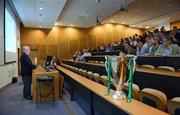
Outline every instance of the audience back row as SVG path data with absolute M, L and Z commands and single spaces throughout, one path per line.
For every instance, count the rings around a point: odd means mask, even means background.
M 91 52 L 106 52 L 119 51 L 122 53 L 127 54 L 131 54 L 139 56 L 180 56 L 180 29 L 177 29 L 176 25 L 175 27 L 174 25 L 173 30 L 167 31 L 166 31 L 163 26 L 160 30 L 158 29 L 156 29 L 152 32 L 148 31 L 146 34 L 146 31 L 143 35 L 139 35 L 135 34 L 134 36 L 127 38 L 121 39 L 111 44 L 109 44 L 96 47 L 98 48 L 87 49 L 83 49 L 83 51 L 76 51 L 74 55 L 74 60 L 79 61 L 85 61 L 85 56 L 91 56 Z

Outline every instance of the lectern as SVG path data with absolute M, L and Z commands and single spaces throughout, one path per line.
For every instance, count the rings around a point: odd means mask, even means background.
M 38 98 L 39 98 L 37 94 L 36 93 L 37 78 L 41 76 L 52 76 L 54 79 L 54 85 L 55 99 L 59 98 L 60 97 L 62 96 L 59 94 L 63 94 L 61 92 L 63 80 L 64 79 L 60 78 L 59 73 L 57 70 L 48 71 L 48 72 L 40 66 L 39 66 L 33 71 L 32 78 L 32 88 L 33 86 L 32 90 L 33 98 L 33 102 L 37 101 L 36 100 L 36 94 Z M 42 88 L 42 93 L 43 93 L 47 94 L 49 91 L 50 89 L 51 91 L 51 87 L 47 85 L 42 86 L 43 90 Z M 47 100 L 52 98 L 51 95 L 50 97 L 42 98 L 42 100 Z

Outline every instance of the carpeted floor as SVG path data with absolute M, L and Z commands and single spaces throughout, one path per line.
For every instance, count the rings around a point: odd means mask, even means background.
M 23 88 L 23 84 L 21 78 L 19 78 L 17 83 L 9 85 L 0 91 L 0 115 L 85 115 L 85 114 L 82 110 L 77 104 L 76 102 L 70 101 L 69 100 L 68 96 L 65 94 L 63 94 L 63 98 L 56 101 L 54 106 L 53 107 L 51 103 L 44 104 L 40 104 L 37 109 L 35 103 L 32 103 L 32 101 L 24 99 L 22 95 Z

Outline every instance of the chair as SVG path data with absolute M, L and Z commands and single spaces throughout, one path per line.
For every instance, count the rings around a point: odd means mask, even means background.
M 99 82 L 99 83 L 105 86 L 107 86 L 107 76 L 103 75 L 101 77 L 100 75 Z
M 83 70 L 82 73 L 83 76 L 86 77 L 87 77 L 87 70 Z
M 54 85 L 54 78 L 51 76 L 39 76 L 41 77 L 37 77 L 36 93 L 36 107 L 37 109 L 38 98 L 39 96 L 39 101 L 41 104 L 41 97 L 47 98 L 48 97 L 51 95 L 53 96 L 53 106 L 55 102 L 55 98 Z M 43 92 L 42 89 L 42 84 L 45 85 L 51 85 L 51 90 L 47 93 Z
M 139 91 L 139 100 L 144 103 L 156 108 L 163 111 L 166 111 L 167 103 L 167 99 L 166 95 L 162 92 L 158 90 L 150 88 L 144 88 L 144 89 Z
M 168 109 L 168 113 L 170 113 L 172 115 L 180 115 L 180 97 L 176 97 L 168 101 L 167 108 Z
M 98 73 L 94 73 L 91 79 L 92 80 L 98 82 L 99 80 L 100 75 Z
M 88 79 L 91 79 L 93 74 L 91 71 L 88 71 L 87 76 Z
M 82 75 L 82 69 L 78 69 L 78 74 Z
M 94 61 L 94 63 L 99 63 L 99 61 Z
M 141 65 L 140 68 L 145 68 L 150 69 L 154 69 L 156 68 L 152 65 Z
M 75 68 L 75 73 L 78 73 L 78 68 Z
M 138 85 L 133 83 L 132 86 L 132 95 L 133 99 L 139 100 L 137 99 L 139 99 L 138 94 L 140 89 Z M 126 83 L 124 87 L 124 90 L 128 91 L 128 84 Z
M 104 62 L 102 61 L 99 62 L 102 64 L 104 64 Z
M 156 68 L 160 70 L 173 71 L 174 73 L 175 69 L 173 67 L 167 66 L 159 66 Z
M 175 70 L 178 72 L 180 72 L 180 69 Z

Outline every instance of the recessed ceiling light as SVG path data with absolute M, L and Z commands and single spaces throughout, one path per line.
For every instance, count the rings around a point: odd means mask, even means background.
M 101 2 L 100 0 L 96 0 L 96 3 Z
M 43 8 L 41 7 L 38 9 L 43 10 Z
M 151 28 L 148 26 L 146 26 L 146 29 Z

